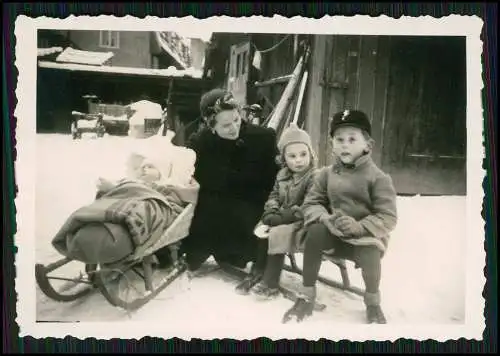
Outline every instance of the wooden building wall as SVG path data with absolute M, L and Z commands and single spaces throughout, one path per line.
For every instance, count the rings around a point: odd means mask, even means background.
M 329 121 L 335 112 L 347 109 L 359 109 L 365 111 L 372 120 L 372 135 L 376 143 L 373 154 L 374 161 L 393 177 L 398 194 L 459 195 L 466 194 L 466 90 L 465 39 L 449 37 L 444 38 L 388 36 L 312 35 L 299 37 L 299 41 L 308 38 L 313 48 L 308 66 L 309 77 L 301 117 L 305 118 L 306 128 L 310 134 L 321 165 L 331 164 L 331 142 L 327 134 Z M 252 71 L 248 85 L 248 102 L 256 102 L 263 105 L 265 117 L 278 101 L 287 83 L 257 88 L 252 84 L 281 76 L 291 74 L 298 60 L 295 37 L 291 35 L 273 50 L 262 54 L 261 69 Z M 285 34 L 217 34 L 216 53 L 208 67 L 213 69 L 215 82 L 223 83 L 226 78 L 224 67 L 231 44 L 251 39 L 254 49 L 264 50 L 272 47 L 284 38 Z
M 71 110 L 77 110 L 83 112 L 88 112 L 87 102 L 81 96 L 88 94 L 95 94 L 103 103 L 112 104 L 127 105 L 138 100 L 147 99 L 160 104 L 165 108 L 169 103 L 169 114 L 180 130 L 185 125 L 199 116 L 199 103 L 201 96 L 207 89 L 207 84 L 204 80 L 189 78 L 171 78 L 136 76 L 107 73 L 75 72 L 56 69 L 38 68 L 37 81 L 37 132 L 69 132 L 69 125 L 71 118 Z
M 465 149 L 466 137 L 466 93 L 465 40 L 461 38 L 440 38 L 372 36 L 320 36 L 314 37 L 313 54 L 310 62 L 311 74 L 308 88 L 307 111 L 307 126 L 319 155 L 321 164 L 329 164 L 331 160 L 331 142 L 327 136 L 329 119 L 337 111 L 356 108 L 365 111 L 372 119 L 372 135 L 376 142 L 373 154 L 375 162 L 392 176 L 399 194 L 462 195 L 466 193 Z

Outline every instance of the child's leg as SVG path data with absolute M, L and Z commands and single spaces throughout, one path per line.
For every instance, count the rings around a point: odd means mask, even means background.
M 285 254 L 275 254 L 267 256 L 267 263 L 265 271 L 261 281 L 251 289 L 257 298 L 263 300 L 268 300 L 278 296 L 279 294 L 279 283 L 282 270 L 284 262 Z
M 251 288 L 261 281 L 264 271 L 266 267 L 267 260 L 268 240 L 255 237 L 254 260 L 251 267 L 250 274 L 240 283 L 236 287 L 236 292 L 240 294 L 248 294 Z
M 267 262 L 266 269 L 264 273 L 263 279 L 262 281 L 270 288 L 278 288 L 285 257 L 285 254 L 276 254 L 272 255 L 267 255 Z
M 307 231 L 304 251 L 303 270 L 303 285 L 307 295 L 313 298 L 315 297 L 314 287 L 315 287 L 322 261 L 322 255 L 323 251 L 335 248 L 336 242 L 338 239 L 333 236 L 325 225 L 321 223 L 317 223 L 310 226 Z
M 268 249 L 268 241 L 269 240 L 265 239 L 255 238 L 257 239 L 256 246 L 256 254 L 255 261 L 252 266 L 252 273 L 260 274 L 261 275 L 263 274 L 266 267 L 268 257 L 267 253 Z
M 355 261 L 360 267 L 362 271 L 362 275 L 365 285 L 365 292 L 364 301 L 367 308 L 367 316 L 368 322 L 383 323 L 387 322 L 380 306 L 380 293 L 379 289 L 381 277 L 381 252 L 376 247 L 368 246 L 356 246 L 354 249 L 354 257 Z
M 332 235 L 325 225 L 321 223 L 317 223 L 312 225 L 307 229 L 303 265 L 303 289 L 293 307 L 286 312 L 282 322 L 286 322 L 295 316 L 299 322 L 307 316 L 311 315 L 313 311 L 316 294 L 315 287 L 322 261 L 322 255 L 323 251 L 335 248 L 340 241 L 339 239 Z

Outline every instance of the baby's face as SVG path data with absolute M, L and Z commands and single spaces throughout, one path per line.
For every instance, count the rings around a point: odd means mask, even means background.
M 146 162 L 141 166 L 139 173 L 140 174 L 139 178 L 147 182 L 152 182 L 160 180 L 161 176 L 161 173 L 153 164 Z

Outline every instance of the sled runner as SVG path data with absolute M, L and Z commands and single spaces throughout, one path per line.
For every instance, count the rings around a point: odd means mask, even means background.
M 60 302 L 71 302 L 98 290 L 111 305 L 128 310 L 138 309 L 156 296 L 177 278 L 186 268 L 184 261 L 177 255 L 181 242 L 188 234 L 194 210 L 195 202 L 185 203 L 181 206 L 175 206 L 162 200 L 163 194 L 140 184 L 132 182 L 119 185 L 110 193 L 73 213 L 55 237 L 51 244 L 65 257 L 49 265 L 35 264 L 35 275 L 38 286 L 47 297 Z M 182 181 L 191 177 L 195 158 L 194 152 L 185 148 L 169 145 L 157 146 L 165 150 L 165 154 L 174 157 L 172 164 L 172 173 Z M 170 252 L 170 262 L 167 267 L 160 267 L 155 252 L 166 246 Z M 79 265 L 82 270 L 76 277 L 68 277 L 62 272 L 70 263 Z M 120 194 L 126 194 L 131 190 L 133 198 L 129 200 L 120 198 Z M 108 231 L 109 235 L 103 234 L 99 240 L 92 231 Z M 58 289 L 55 284 L 62 281 L 67 282 Z M 94 224 L 102 230 L 91 230 Z M 78 234 L 87 227 L 86 235 Z M 110 214 L 114 214 L 113 218 L 109 218 Z M 158 139 L 154 137 L 146 140 Z M 53 275 L 57 272 L 61 275 Z

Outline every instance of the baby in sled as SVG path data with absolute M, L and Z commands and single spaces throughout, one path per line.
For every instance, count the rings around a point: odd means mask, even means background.
M 80 208 L 69 217 L 51 242 L 56 250 L 64 256 L 90 264 L 113 264 L 140 257 L 160 240 L 165 232 L 186 207 L 190 203 L 195 203 L 197 198 L 198 184 L 190 178 L 175 176 L 173 170 L 173 163 L 164 151 L 157 154 L 131 153 L 127 161 L 127 172 L 125 177 L 116 181 L 103 178 L 98 179 L 96 199 L 92 203 Z

